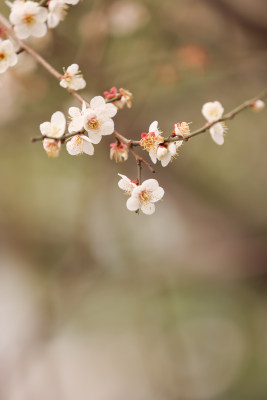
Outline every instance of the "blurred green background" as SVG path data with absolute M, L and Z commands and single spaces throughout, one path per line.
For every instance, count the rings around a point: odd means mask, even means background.
M 126 198 L 117 186 L 118 172 L 136 179 L 136 165 L 130 157 L 127 163 L 117 164 L 109 160 L 109 145 L 114 139 L 106 137 L 95 148 L 95 156 L 71 157 L 63 148 L 59 159 L 48 159 L 40 143 L 32 144 L 30 138 L 39 135 L 39 125 L 59 109 L 67 115 L 68 106 L 78 105 L 48 74 L 25 54 L 21 54 L 19 65 L 0 77 L 0 178 L 2 183 L 0 201 L 0 400 L 192 400 L 267 399 L 267 297 L 266 293 L 267 263 L 267 157 L 267 111 L 257 114 L 248 110 L 229 123 L 224 146 L 217 146 L 207 132 L 182 146 L 179 157 L 167 167 L 156 166 L 156 177 L 166 192 L 163 201 L 157 204 L 156 213 L 150 217 L 129 212 L 125 206 Z M 241 102 L 254 96 L 266 87 L 267 59 L 267 17 L 265 0 L 145 0 L 85 0 L 70 9 L 64 22 L 42 39 L 28 40 L 58 70 L 75 62 L 79 64 L 87 82 L 85 97 L 89 99 L 114 85 L 128 89 L 135 95 L 132 109 L 119 112 L 115 119 L 116 129 L 128 137 L 137 139 L 155 119 L 167 136 L 177 121 L 190 121 L 193 131 L 204 123 L 200 108 L 205 102 L 219 100 L 228 112 Z M 8 17 L 8 7 L 1 3 L 0 10 Z M 144 178 L 150 178 L 150 172 L 143 169 Z

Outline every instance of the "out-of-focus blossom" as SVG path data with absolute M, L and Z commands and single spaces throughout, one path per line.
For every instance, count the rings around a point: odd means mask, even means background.
M 110 158 L 111 160 L 114 158 L 116 162 L 122 162 L 127 160 L 128 158 L 128 149 L 127 145 L 121 142 L 115 142 L 110 144 Z
M 3 42 L 0 38 L 0 73 L 2 73 L 6 71 L 9 67 L 14 66 L 17 62 L 17 54 L 15 53 L 13 43 L 9 40 L 3 40 Z
M 147 133 L 142 133 L 141 135 L 140 146 L 144 147 L 144 149 L 148 151 L 151 158 L 154 163 L 158 162 L 157 161 L 157 149 L 159 144 L 164 142 L 164 138 L 162 137 L 160 133 L 161 133 L 158 127 L 158 123 L 159 122 L 155 121 L 149 126 L 149 132 Z
M 53 158 L 57 158 L 59 156 L 61 147 L 61 141 L 57 140 L 49 139 L 44 139 L 43 141 L 43 145 L 44 149 L 49 157 Z
M 17 36 L 21 39 L 25 39 L 29 37 L 29 36 L 42 37 L 47 33 L 47 27 L 46 23 L 48 12 L 46 8 L 38 5 L 38 3 L 31 1 L 16 1 L 13 3 L 8 3 L 11 8 L 11 12 L 9 17 L 10 21 L 14 26 L 14 30 Z
M 65 18 L 68 6 L 66 5 L 66 1 L 62 0 L 50 0 L 48 3 L 48 11 L 47 24 L 49 28 L 54 28 Z
M 51 122 L 45 122 L 40 125 L 40 130 L 43 136 L 47 136 L 55 138 L 61 138 L 63 135 L 65 131 L 66 125 L 66 121 L 65 117 L 63 113 L 59 111 L 58 111 L 53 114 L 51 118 Z
M 60 82 L 60 86 L 73 90 L 80 90 L 85 88 L 86 84 L 86 83 L 83 77 L 79 68 L 78 64 L 72 64 L 72 65 L 68 67 L 61 79 Z
M 126 207 L 131 211 L 137 211 L 140 209 L 144 214 L 149 215 L 153 214 L 155 211 L 155 205 L 154 203 L 162 199 L 164 192 L 163 188 L 159 187 L 158 181 L 154 179 L 149 179 L 145 181 L 140 185 L 138 185 L 131 191 L 131 197 L 127 200 Z
M 216 121 L 221 118 L 224 112 L 224 108 L 223 107 L 219 101 L 216 101 L 212 102 L 208 102 L 203 105 L 202 109 L 202 113 L 204 117 L 207 121 L 211 123 Z
M 197 44 L 185 44 L 176 49 L 174 54 L 177 65 L 180 69 L 182 67 L 188 69 L 202 70 L 206 68 L 209 62 L 209 58 L 207 50 L 204 47 Z
M 94 148 L 90 140 L 87 136 L 83 135 L 75 135 L 75 136 L 71 138 L 72 139 L 68 141 L 66 145 L 67 150 L 70 155 L 79 155 L 83 153 L 85 153 L 89 155 L 93 155 L 94 153 Z
M 114 2 L 109 9 L 108 15 L 109 29 L 111 34 L 118 35 L 124 35 L 131 34 L 143 26 L 148 20 L 148 11 L 144 4 L 140 2 L 136 1 L 119 0 Z
M 251 105 L 253 111 L 258 112 L 262 111 L 265 107 L 265 105 L 264 101 L 263 101 L 259 99 L 255 101 L 252 105 L 252 107 Z

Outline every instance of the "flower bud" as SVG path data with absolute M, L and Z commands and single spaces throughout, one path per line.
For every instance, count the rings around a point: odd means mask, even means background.
M 43 141 L 43 145 L 44 149 L 49 157 L 53 158 L 57 158 L 59 155 L 61 147 L 61 142 L 57 140 L 49 139 L 44 139 Z

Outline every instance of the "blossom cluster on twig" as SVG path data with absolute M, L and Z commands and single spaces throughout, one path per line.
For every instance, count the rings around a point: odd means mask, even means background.
M 230 120 L 240 112 L 250 107 L 255 111 L 261 111 L 265 105 L 263 100 L 267 95 L 267 91 L 257 97 L 243 103 L 231 112 L 224 114 L 224 108 L 219 101 L 208 102 L 203 105 L 202 112 L 206 122 L 203 127 L 192 132 L 190 130 L 190 123 L 184 121 L 175 123 L 172 131 L 166 138 L 160 129 L 157 120 L 151 123 L 147 132 L 140 133 L 140 140 L 131 140 L 115 130 L 113 119 L 118 111 L 126 107 L 131 108 L 133 96 L 129 90 L 114 87 L 104 92 L 102 96 L 96 96 L 88 101 L 76 92 L 85 88 L 86 82 L 77 63 L 72 64 L 61 74 L 37 53 L 21 40 L 32 36 L 41 37 L 45 35 L 48 28 L 55 28 L 66 14 L 68 5 L 77 5 L 80 0 L 49 0 L 37 2 L 33 1 L 15 0 L 14 2 L 6 1 L 11 10 L 9 19 L 12 25 L 0 14 L 0 34 L 4 39 L 0 39 L 0 73 L 4 72 L 18 62 L 18 45 L 32 56 L 59 81 L 60 86 L 68 90 L 81 104 L 81 108 L 71 106 L 68 111 L 69 121 L 68 125 L 64 113 L 60 111 L 54 112 L 50 120 L 40 124 L 41 137 L 33 138 L 33 142 L 42 141 L 44 149 L 49 157 L 55 158 L 59 156 L 62 144 L 66 144 L 67 152 L 71 155 L 76 156 L 84 153 L 91 156 L 94 154 L 94 146 L 100 143 L 103 136 L 114 136 L 117 140 L 110 144 L 110 158 L 118 162 L 127 161 L 129 151 L 136 160 L 138 175 L 137 179 L 132 180 L 120 174 L 119 186 L 129 197 L 126 203 L 127 209 L 138 213 L 140 209 L 144 214 L 149 215 L 153 214 L 155 210 L 155 203 L 163 198 L 164 192 L 156 179 L 149 179 L 142 182 L 141 174 L 142 164 L 148 167 L 151 172 L 155 172 L 151 165 L 134 150 L 138 146 L 146 151 L 154 165 L 159 161 L 164 168 L 177 156 L 180 146 L 191 138 L 208 130 L 215 143 L 221 146 L 224 142 L 224 136 L 227 129 L 225 121 Z

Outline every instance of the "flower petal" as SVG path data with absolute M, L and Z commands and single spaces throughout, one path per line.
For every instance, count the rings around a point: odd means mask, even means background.
M 141 206 L 141 210 L 144 214 L 149 215 L 153 214 L 155 211 L 155 205 L 152 203 L 146 203 Z
M 153 203 L 158 201 L 161 200 L 164 195 L 164 193 L 165 193 L 163 188 L 159 187 L 157 189 L 153 191 L 151 198 L 151 202 L 153 202 Z
M 140 205 L 140 203 L 137 197 L 135 197 L 131 196 L 127 201 L 126 205 L 129 210 L 132 211 L 137 211 L 139 209 Z
M 105 102 L 104 98 L 101 96 L 95 96 L 90 102 L 90 107 L 93 109 L 100 108 L 104 107 L 106 103 Z

